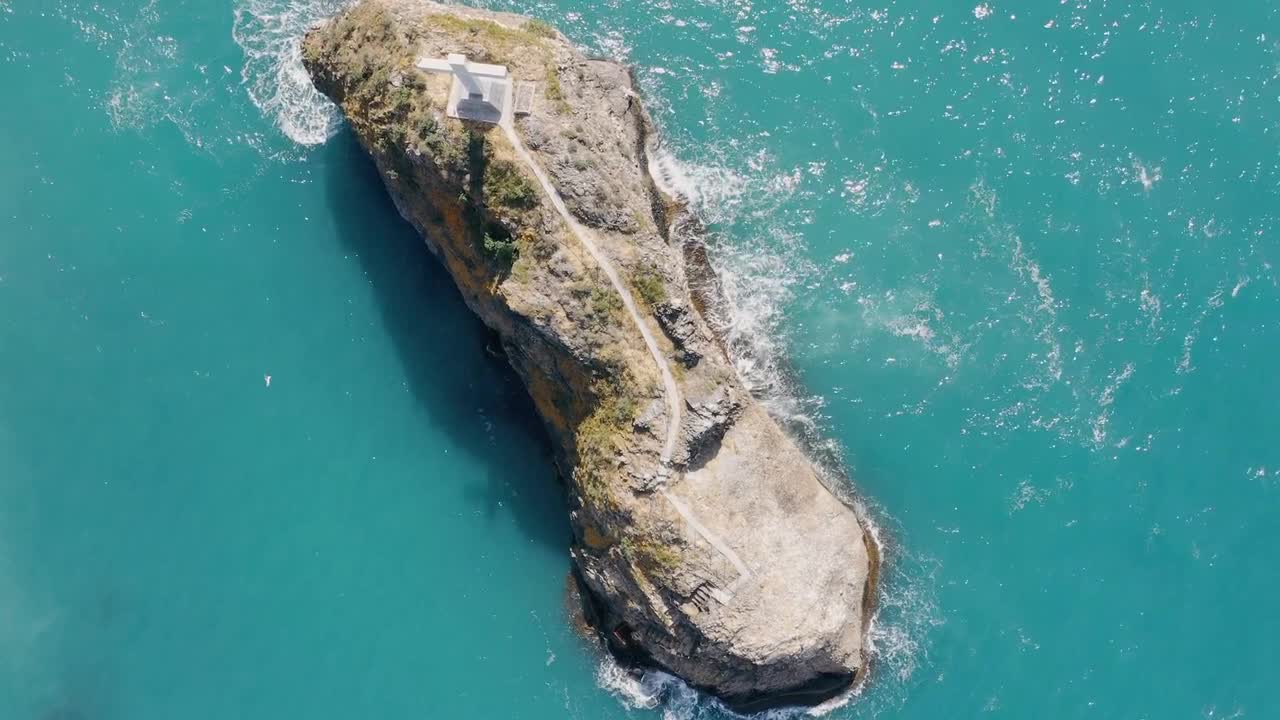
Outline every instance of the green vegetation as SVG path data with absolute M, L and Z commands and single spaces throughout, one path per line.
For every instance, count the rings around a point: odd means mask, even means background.
M 376 65 L 356 75 L 354 84 L 347 96 L 348 103 L 354 103 L 358 107 L 367 111 L 376 105 L 381 105 L 384 101 L 385 90 L 390 86 L 390 69 L 384 65 Z M 373 53 L 362 53 L 361 57 L 368 55 Z
M 678 553 L 670 547 L 659 542 L 655 538 L 649 537 L 626 536 L 621 543 L 623 552 L 632 562 L 646 572 L 660 574 L 672 571 L 679 565 L 680 557 Z
M 553 256 L 563 241 L 556 236 L 526 228 L 519 233 L 519 238 L 522 248 L 526 248 L 530 251 L 530 255 L 540 261 L 547 261 Z
M 646 268 L 636 273 L 632 280 L 633 286 L 637 294 L 645 304 L 652 308 L 659 304 L 667 299 L 666 288 L 661 276 L 652 270 Z
M 334 24 L 308 36 L 303 45 L 304 60 L 320 84 L 330 84 L 358 132 L 383 144 L 387 150 L 408 148 L 428 157 L 444 170 L 458 173 L 466 171 L 466 136 L 460 125 L 440 120 L 434 111 L 425 80 L 414 68 L 414 52 L 411 41 L 397 32 L 393 18 L 383 4 L 367 3 L 358 5 L 335 20 Z
M 612 287 L 601 284 L 592 284 L 589 295 L 589 308 L 593 319 L 598 323 L 607 323 L 623 310 L 624 305 L 621 297 Z
M 518 55 L 516 51 L 525 46 L 541 49 L 545 38 L 554 37 L 554 31 L 546 35 L 550 27 L 544 23 L 528 22 L 518 28 L 511 28 L 487 19 L 467 18 L 449 14 L 434 14 L 427 17 L 431 24 L 452 34 L 471 35 L 479 40 L 484 52 L 475 59 L 486 62 L 497 62 L 501 64 L 510 64 Z
M 549 24 L 539 19 L 532 19 L 523 24 L 523 29 L 531 34 L 536 36 L 550 39 L 556 37 L 556 30 Z
M 571 112 L 571 108 L 566 100 L 557 69 L 554 64 L 549 63 L 546 68 L 546 76 L 544 86 L 544 95 L 551 103 L 554 110 L 560 114 L 567 114 Z
M 526 227 L 518 231 L 515 238 L 516 252 L 516 259 L 511 270 L 511 276 L 520 283 L 527 283 L 531 280 L 534 268 L 541 264 L 545 265 L 546 261 L 553 256 L 557 248 L 557 244 L 554 238 L 532 228 Z
M 303 51 L 304 62 L 311 68 L 318 68 L 321 74 L 346 78 L 348 82 L 343 93 L 345 102 L 353 102 L 356 110 L 365 110 L 369 104 L 382 100 L 389 80 L 390 69 L 396 66 L 406 47 L 400 37 L 396 35 L 392 19 L 384 7 L 377 5 L 359 7 L 339 18 L 333 26 L 310 36 L 304 44 Z M 336 68 L 342 69 L 341 73 L 331 73 Z
M 483 189 L 487 199 L 503 206 L 516 209 L 526 209 L 535 205 L 537 201 L 538 191 L 515 164 L 506 160 L 491 157 L 487 159 L 483 177 Z
M 544 93 L 556 112 L 567 113 L 570 109 L 563 92 L 548 46 L 547 41 L 557 37 L 557 32 L 551 25 L 539 20 L 531 20 L 516 28 L 509 27 L 487 19 L 467 18 L 449 14 L 434 14 L 428 16 L 428 22 L 438 28 L 453 35 L 470 36 L 475 39 L 482 52 L 474 58 L 479 61 L 516 66 L 529 64 L 530 60 L 546 64 L 546 78 Z
M 533 262 L 519 252 L 519 248 L 517 246 L 515 256 L 515 260 L 511 267 L 511 276 L 518 282 L 522 284 L 526 284 L 531 280 Z
M 406 116 L 416 108 L 417 100 L 415 96 L 417 89 L 411 79 L 409 82 L 402 82 L 401 86 L 394 89 L 391 95 L 391 100 L 393 111 Z
M 432 113 L 425 104 L 416 109 L 405 121 L 413 147 L 418 153 L 429 156 L 442 169 L 460 172 L 465 171 L 467 160 L 467 139 L 461 131 L 453 132 Z
M 613 507 L 615 503 L 609 485 L 610 462 L 625 448 L 625 438 L 630 435 L 639 406 L 634 383 L 624 371 L 620 381 L 597 381 L 592 388 L 599 399 L 596 410 L 578 426 L 575 438 L 578 461 L 575 474 L 584 499 L 597 508 Z
M 483 236 L 482 245 L 484 254 L 502 269 L 509 270 L 520 255 L 515 240 L 506 240 L 496 239 L 487 233 Z
M 481 248 L 485 257 L 501 272 L 513 272 L 522 255 L 537 256 L 537 232 L 529 225 L 528 212 L 539 203 L 539 190 L 517 164 L 499 155 L 500 149 L 487 134 L 472 132 L 466 150 L 472 181 L 471 195 L 464 203 L 470 206 L 470 220 L 481 239 Z M 521 281 L 527 280 L 531 268 L 528 261 L 520 264 L 519 273 Z M 482 200 L 478 206 L 471 200 L 477 196 Z
M 575 302 L 572 314 L 581 314 L 575 318 L 596 350 L 598 359 L 603 366 L 611 370 L 625 368 L 625 363 L 621 355 L 621 346 L 616 343 L 616 330 L 620 323 L 624 304 L 622 299 L 602 273 L 597 272 L 576 281 L 570 286 L 569 290 Z
M 394 38 L 393 21 L 386 8 L 380 5 L 369 5 L 358 7 L 338 18 L 333 26 L 308 38 L 303 48 L 304 61 L 310 66 L 319 66 L 328 61 L 341 65 L 351 65 L 355 61 L 360 61 L 360 70 L 365 77 L 381 58 L 374 57 L 378 50 L 386 51 L 387 41 Z M 360 42 L 356 43 L 351 42 L 358 34 Z
M 548 65 L 547 69 L 544 93 L 547 99 L 559 103 L 564 103 L 564 95 L 557 69 L 552 65 Z

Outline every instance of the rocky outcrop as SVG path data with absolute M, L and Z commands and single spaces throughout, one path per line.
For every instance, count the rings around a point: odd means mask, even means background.
M 664 668 L 740 709 L 819 702 L 849 687 L 866 669 L 863 640 L 873 549 L 856 513 L 823 486 L 812 463 L 742 386 L 713 328 L 722 309 L 698 234 L 699 224 L 673 199 L 660 195 L 647 173 L 646 149 L 652 127 L 624 66 L 586 57 L 553 28 L 527 18 L 417 0 L 365 0 L 307 35 L 302 54 L 317 87 L 341 106 L 355 135 L 374 159 L 398 208 L 450 272 L 467 304 L 499 337 L 547 427 L 568 489 L 573 538 L 569 549 L 596 627 L 614 652 L 637 664 Z M 416 70 L 417 57 L 463 53 L 476 61 L 507 65 L 516 80 L 536 83 L 534 112 L 503 128 L 445 117 L 449 78 Z

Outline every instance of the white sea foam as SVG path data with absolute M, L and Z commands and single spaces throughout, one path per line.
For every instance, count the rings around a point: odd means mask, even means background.
M 341 116 L 336 107 L 315 89 L 302 63 L 301 40 L 304 33 L 317 23 L 335 14 L 353 0 L 246 0 L 236 7 L 232 35 L 247 57 L 241 71 L 241 80 L 254 104 L 290 139 L 302 145 L 322 144 L 340 128 Z
M 885 549 L 877 522 L 888 522 L 884 512 L 868 509 L 848 491 L 840 446 L 822 432 L 824 399 L 807 392 L 795 382 L 786 354 L 790 340 L 784 312 L 798 289 L 811 286 L 823 273 L 804 253 L 803 240 L 776 211 L 781 201 L 798 192 L 809 170 L 773 172 L 766 151 L 749 155 L 749 170 L 735 171 L 728 162 L 695 163 L 682 160 L 666 148 L 650 148 L 651 170 L 664 193 L 683 198 L 705 221 L 734 229 L 732 240 L 711 237 L 709 251 L 728 306 L 722 331 L 739 376 L 770 413 L 807 446 L 832 488 L 853 502 L 887 557 L 882 572 L 879 608 L 864 638 L 875 669 L 872 682 L 814 708 L 777 710 L 757 717 L 786 718 L 823 715 L 859 696 L 860 709 L 871 717 L 897 706 L 905 697 L 907 684 L 927 659 L 927 638 L 932 628 L 941 622 L 935 595 L 936 564 L 913 557 L 896 548 Z M 678 720 L 733 716 L 720 703 L 691 690 L 678 679 L 661 673 L 646 673 L 641 679 L 630 675 L 607 659 L 599 670 L 600 683 L 633 708 L 662 708 L 665 719 Z M 941 315 L 931 305 L 912 303 L 920 316 L 914 323 L 893 321 L 891 331 L 945 350 L 928 321 L 941 322 Z M 737 224 L 750 219 L 750 229 L 741 232 Z M 716 149 L 703 146 L 698 150 L 716 155 Z M 733 153 L 740 158 L 744 148 L 734 146 Z
M 1024 479 L 1018 485 L 1009 501 L 1011 515 L 1021 511 L 1030 505 L 1043 506 L 1051 495 L 1049 491 L 1034 485 Z
M 886 331 L 893 336 L 911 340 L 943 361 L 949 370 L 957 369 L 968 352 L 971 343 L 951 327 L 945 313 L 938 307 L 932 287 L 911 286 L 899 291 L 890 290 L 879 294 L 862 294 L 857 299 L 861 312 L 861 320 L 866 328 Z
M 1098 401 L 1099 412 L 1095 417 L 1091 427 L 1093 443 L 1099 447 L 1106 442 L 1111 418 L 1114 411 L 1112 407 L 1115 401 L 1115 393 L 1133 376 L 1136 366 L 1132 363 L 1127 363 L 1119 373 L 1113 375 L 1099 396 Z
M 106 108 L 113 127 L 117 130 L 129 128 L 139 129 L 165 118 L 173 104 L 166 88 L 165 72 L 177 59 L 180 50 L 173 38 L 160 35 L 154 30 L 160 19 L 153 0 L 142 8 L 131 22 L 117 21 L 123 23 L 119 29 L 120 45 L 115 58 L 114 77 L 108 95 Z
M 1144 192 L 1150 193 L 1154 185 L 1162 179 L 1162 167 L 1149 168 L 1135 156 L 1132 160 L 1133 179 L 1143 187 Z
M 787 334 L 783 325 L 783 308 L 792 300 L 794 289 L 819 273 L 799 250 L 799 239 L 779 222 L 764 237 L 740 238 L 710 248 L 730 309 L 725 332 L 738 373 L 767 408 L 815 450 L 830 468 L 839 464 L 839 447 L 819 432 L 822 399 L 806 393 L 794 383 L 786 361 Z M 247 56 L 240 77 L 255 105 L 296 142 L 307 145 L 325 142 L 338 128 L 341 118 L 333 105 L 313 88 L 300 60 L 300 37 L 309 27 L 340 10 L 351 0 L 243 0 L 235 14 L 234 37 Z M 708 223 L 731 223 L 745 216 L 759 217 L 795 191 L 806 176 L 804 168 L 772 173 L 762 171 L 769 160 L 767 152 L 757 152 L 742 171 L 733 169 L 730 162 L 694 163 L 680 161 L 676 155 L 661 148 L 651 150 L 652 173 L 668 193 L 684 198 Z M 931 578 L 920 575 L 918 561 L 906 558 L 891 563 L 884 583 L 883 611 L 872 621 L 866 641 L 880 673 L 893 681 L 885 685 L 901 686 L 918 668 L 927 629 L 936 623 L 937 609 L 932 600 Z M 606 657 L 598 671 L 598 682 L 632 708 L 662 708 L 664 719 L 679 720 L 726 716 L 722 704 L 693 690 L 677 678 L 654 671 L 635 677 Z M 763 717 L 780 718 L 822 714 L 847 702 L 852 693 L 818 708 L 774 711 Z M 618 34 L 599 33 L 596 40 L 612 56 L 625 56 L 628 50 Z M 741 147 L 727 151 L 741 158 Z
M 1159 322 L 1163 307 L 1160 297 L 1153 292 L 1150 286 L 1150 278 L 1144 277 L 1144 286 L 1140 292 L 1139 300 L 1141 309 L 1145 315 L 1149 316 L 1149 327 L 1155 329 Z
M 660 146 L 650 149 L 650 172 L 661 189 L 669 195 L 683 199 L 693 207 L 709 222 L 720 222 L 728 219 L 739 209 L 742 199 L 748 188 L 747 179 L 742 175 L 724 167 L 683 162 L 666 148 Z
M 773 236 L 760 242 L 718 243 L 711 250 L 715 257 L 714 265 L 730 312 L 720 330 L 725 337 L 737 372 L 750 390 L 776 415 L 801 423 L 806 422 L 805 402 L 796 394 L 785 370 L 785 340 L 782 327 L 782 310 L 792 297 L 792 286 L 813 271 L 809 263 L 786 249 L 792 245 L 784 230 L 776 229 Z M 685 200 L 701 216 L 711 223 L 729 223 L 761 198 L 794 191 L 795 183 L 777 182 L 775 177 L 750 183 L 744 175 L 723 167 L 682 162 L 662 148 L 651 150 L 653 174 L 663 191 Z
M 1195 367 L 1192 363 L 1193 349 L 1199 338 L 1204 324 L 1209 318 L 1214 313 L 1224 305 L 1224 289 L 1217 288 L 1211 296 L 1206 300 L 1204 308 L 1193 320 L 1189 332 L 1184 336 L 1183 345 L 1183 350 L 1176 368 L 1177 374 L 1184 375 L 1194 371 Z
M 260 122 L 256 116 L 248 124 L 240 105 L 228 101 L 239 92 L 233 70 L 228 67 L 214 67 L 197 62 L 183 41 L 164 32 L 167 9 L 153 0 L 128 17 L 96 7 L 84 12 L 59 6 L 63 19 L 74 24 L 88 41 L 94 43 L 103 56 L 114 54 L 113 76 L 103 98 L 103 108 L 116 132 L 141 131 L 167 123 L 177 129 L 193 148 L 212 153 L 234 146 L 261 147 L 262 138 L 255 128 Z
M 597 670 L 597 683 L 630 708 L 649 710 L 661 709 L 663 720 L 719 720 L 748 717 L 733 712 L 722 703 L 698 692 L 676 677 L 660 671 L 651 670 L 636 674 L 623 669 L 612 657 L 604 656 Z M 748 716 L 753 720 L 796 720 L 803 717 L 818 717 L 846 704 L 856 691 L 811 708 L 779 708 Z
M 641 709 L 654 709 L 662 706 L 664 720 L 689 720 L 698 716 L 700 698 L 698 693 L 677 678 L 661 671 L 651 670 L 636 675 L 623 668 L 610 656 L 605 655 L 597 671 L 597 680 L 600 686 L 612 693 L 630 707 Z

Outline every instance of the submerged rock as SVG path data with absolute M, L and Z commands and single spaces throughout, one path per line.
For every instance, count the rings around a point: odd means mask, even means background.
M 708 321 L 718 302 L 693 219 L 674 198 L 662 196 L 647 172 L 651 124 L 624 66 L 585 56 L 552 27 L 523 17 L 416 0 L 365 0 L 307 35 L 303 59 L 317 87 L 341 106 L 357 138 L 373 158 L 396 205 L 450 272 L 469 307 L 496 333 L 548 429 L 567 485 L 574 538 L 570 550 L 597 629 L 616 653 L 636 663 L 661 667 L 743 709 L 820 702 L 848 688 L 866 668 L 863 638 L 874 549 L 855 512 L 822 485 L 814 465 L 745 390 Z M 458 120 L 447 112 L 452 75 L 417 69 L 420 58 L 444 58 L 455 52 L 472 61 L 507 66 L 513 83 L 532 83 L 532 111 L 495 124 Z

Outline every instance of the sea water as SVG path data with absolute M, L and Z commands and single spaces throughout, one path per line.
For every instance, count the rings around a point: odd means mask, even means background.
M 664 138 L 662 163 L 714 230 L 712 253 L 735 310 L 728 332 L 741 376 L 828 469 L 862 497 L 888 551 L 867 687 L 824 710 L 833 718 L 1279 718 L 1275 559 L 1280 555 L 1279 227 L 1280 13 L 1264 0 L 1207 3 L 1184 0 L 649 1 L 486 2 L 550 20 L 591 51 L 632 62 Z M 387 199 L 374 170 L 301 70 L 296 41 L 308 25 L 342 8 L 343 0 L 0 0 L 0 719 L 9 720 L 364 718 L 725 718 L 715 703 L 660 675 L 629 679 L 572 630 L 565 587 L 569 531 L 547 444 L 517 377 L 484 351 L 486 334 Z

